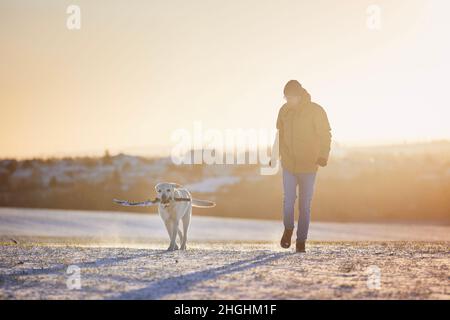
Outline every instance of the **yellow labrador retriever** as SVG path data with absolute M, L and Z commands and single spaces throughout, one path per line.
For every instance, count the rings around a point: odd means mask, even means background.
M 187 234 L 192 213 L 192 207 L 206 208 L 215 206 L 214 202 L 206 200 L 193 199 L 189 191 L 182 186 L 176 183 L 163 182 L 156 184 L 155 189 L 157 194 L 157 198 L 140 202 L 130 202 L 130 201 L 114 199 L 114 202 L 124 206 L 149 206 L 158 205 L 158 212 L 164 223 L 170 238 L 170 244 L 167 250 L 177 250 L 176 237 L 178 233 L 180 240 L 180 250 L 186 250 Z M 180 221 L 182 221 L 182 227 L 183 231 L 179 230 Z

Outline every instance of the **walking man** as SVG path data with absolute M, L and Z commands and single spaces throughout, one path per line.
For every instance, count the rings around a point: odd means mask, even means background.
M 328 161 L 331 142 L 331 129 L 326 112 L 321 106 L 311 101 L 311 95 L 295 80 L 291 80 L 284 86 L 284 96 L 287 102 L 280 108 L 276 124 L 277 134 L 272 152 L 271 166 L 275 165 L 280 158 L 283 178 L 283 221 L 285 229 L 280 244 L 284 248 L 290 248 L 294 226 L 294 207 L 297 196 L 297 185 L 299 189 L 299 215 L 296 238 L 296 252 L 305 252 L 305 243 L 307 239 L 310 220 L 311 205 L 318 166 L 325 167 Z

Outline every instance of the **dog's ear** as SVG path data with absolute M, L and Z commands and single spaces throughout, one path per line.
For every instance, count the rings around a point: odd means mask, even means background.
M 176 188 L 180 188 L 183 186 L 177 183 L 171 183 L 169 184 Z

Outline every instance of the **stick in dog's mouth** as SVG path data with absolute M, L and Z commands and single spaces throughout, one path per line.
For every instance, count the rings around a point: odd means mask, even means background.
M 113 199 L 113 201 L 119 204 L 126 206 L 144 206 L 153 205 L 159 203 L 166 205 L 170 203 L 171 198 L 166 198 L 168 199 L 163 201 L 159 198 L 155 198 L 154 200 L 148 200 L 140 202 L 134 202 L 125 200 Z M 182 201 L 192 201 L 192 199 L 190 198 L 182 198 L 176 197 L 172 199 L 177 202 Z

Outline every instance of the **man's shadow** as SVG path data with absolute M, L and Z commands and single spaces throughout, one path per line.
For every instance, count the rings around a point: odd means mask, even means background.
M 194 272 L 187 274 L 170 277 L 152 282 L 147 287 L 135 290 L 124 292 L 112 298 L 113 299 L 160 299 L 165 296 L 171 294 L 177 294 L 189 291 L 192 287 L 198 283 L 214 279 L 220 276 L 246 270 L 260 266 L 292 254 L 289 252 L 279 252 L 277 253 L 261 254 L 253 258 L 237 261 L 223 266 Z

